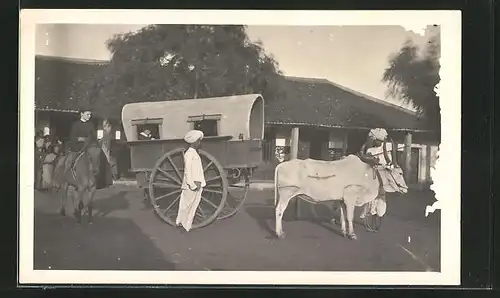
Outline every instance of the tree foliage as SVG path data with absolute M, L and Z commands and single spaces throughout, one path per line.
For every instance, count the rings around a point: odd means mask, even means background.
M 247 34 L 245 26 L 162 25 L 150 25 L 137 32 L 116 35 L 107 42 L 107 46 L 112 54 L 112 58 L 108 66 L 100 73 L 91 79 L 80 83 L 81 91 L 86 90 L 85 96 L 94 108 L 105 114 L 118 115 L 123 105 L 129 102 L 174 100 L 255 93 L 261 93 L 267 99 L 281 95 L 280 87 L 283 79 L 277 63 L 272 56 L 266 55 L 260 42 L 251 43 Z
M 408 104 L 414 107 L 418 113 L 424 117 L 431 128 L 439 130 L 440 124 L 440 112 L 439 99 L 434 88 L 439 81 L 440 35 L 429 38 L 429 40 L 422 52 L 419 47 L 409 40 L 403 45 L 399 52 L 389 59 L 389 67 L 384 70 L 382 81 L 388 85 L 388 94 L 400 99 L 404 104 Z

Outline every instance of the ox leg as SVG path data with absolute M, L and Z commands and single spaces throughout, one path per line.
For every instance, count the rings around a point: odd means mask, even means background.
M 360 218 L 364 219 L 368 213 L 369 209 L 368 211 L 370 204 L 371 203 L 365 203 L 362 208 L 363 208 L 362 215 L 361 213 Z
M 282 222 L 282 218 L 285 211 L 289 203 L 293 196 L 294 195 L 287 191 L 283 191 L 285 192 L 280 193 L 278 203 L 276 204 L 275 217 L 275 230 L 276 234 L 279 239 L 284 239 L 286 235 L 284 231 L 283 232 Z
M 341 217 L 340 215 L 341 227 L 341 231 L 344 237 L 347 236 L 346 225 L 346 217 L 345 219 L 346 206 L 342 201 L 340 204 L 340 209 Z
M 357 237 L 354 231 L 353 225 L 354 211 L 355 207 L 354 203 L 350 203 L 348 202 L 344 205 L 346 205 L 346 211 L 348 226 L 348 235 L 349 239 L 353 240 L 357 240 Z

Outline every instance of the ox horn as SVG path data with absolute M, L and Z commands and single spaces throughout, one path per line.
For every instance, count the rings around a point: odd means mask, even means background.
M 392 148 L 392 161 L 395 167 L 399 167 L 398 157 L 397 152 L 397 145 L 394 140 L 395 139 L 391 138 Z

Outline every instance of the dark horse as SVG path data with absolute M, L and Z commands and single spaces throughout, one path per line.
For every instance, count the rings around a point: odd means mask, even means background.
M 61 199 L 60 214 L 64 216 L 67 214 L 67 203 L 68 191 L 70 186 L 76 190 L 77 196 L 73 198 L 72 211 L 78 223 L 81 223 L 82 211 L 87 210 L 88 218 L 88 222 L 92 223 L 92 203 L 96 189 L 103 188 L 109 186 L 109 182 L 105 183 L 99 183 L 99 174 L 106 171 L 100 170 L 105 163 L 101 149 L 95 145 L 89 145 L 79 152 L 69 152 L 59 159 L 54 172 L 54 181 L 59 189 L 62 190 Z

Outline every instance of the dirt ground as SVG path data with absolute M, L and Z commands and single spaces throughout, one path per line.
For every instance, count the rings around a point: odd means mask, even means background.
M 92 225 L 76 223 L 73 217 L 61 217 L 57 212 L 59 198 L 49 193 L 35 193 L 35 226 L 34 269 L 113 270 L 308 270 L 323 271 L 440 271 L 440 215 L 438 211 L 428 217 L 424 217 L 425 206 L 433 201 L 431 194 L 420 192 L 411 193 L 403 197 L 393 196 L 388 198 L 388 208 L 381 230 L 376 233 L 366 231 L 359 217 L 359 209 L 356 213 L 355 231 L 359 237 L 356 241 L 341 237 L 340 226 L 330 223 L 328 209 L 315 209 L 319 217 L 313 218 L 307 203 L 301 204 L 302 216 L 298 220 L 294 217 L 296 204 L 292 202 L 285 213 L 283 226 L 288 238 L 279 241 L 274 234 L 273 190 L 251 190 L 243 210 L 231 218 L 217 221 L 210 225 L 187 233 L 180 228 L 170 226 L 159 219 L 148 205 L 144 204 L 141 191 L 133 187 L 115 186 L 109 189 L 99 191 L 96 196 L 95 205 L 97 216 Z

